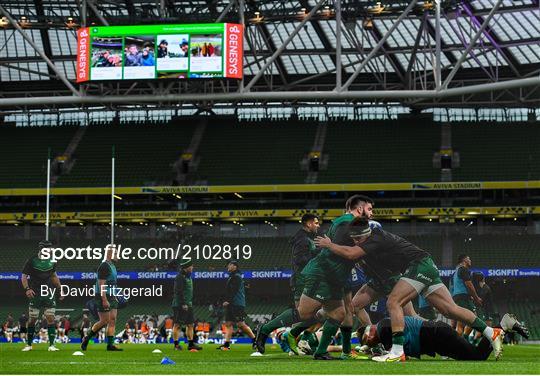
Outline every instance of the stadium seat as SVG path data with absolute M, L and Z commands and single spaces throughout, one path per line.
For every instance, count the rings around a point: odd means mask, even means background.
M 401 121 L 384 121 L 329 123 L 323 153 L 328 155 L 328 168 L 319 172 L 318 183 L 367 183 L 440 181 L 440 172 L 433 167 L 432 156 L 440 147 L 440 128 L 437 123 L 429 122 L 424 123 L 399 120 Z

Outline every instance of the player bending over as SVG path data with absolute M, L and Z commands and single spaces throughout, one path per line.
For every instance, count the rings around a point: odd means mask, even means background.
M 497 360 L 501 355 L 503 330 L 490 328 L 472 312 L 455 304 L 447 288 L 441 281 L 438 270 L 428 252 L 424 251 L 408 241 L 381 229 L 370 229 L 367 219 L 359 218 L 350 227 L 350 235 L 355 245 L 351 247 L 335 244 L 328 238 L 316 238 L 316 244 L 328 248 L 342 257 L 346 257 L 351 260 L 366 260 L 373 265 L 380 265 L 396 274 L 402 273 L 403 275 L 392 289 L 387 301 L 387 308 L 392 320 L 393 346 L 389 353 L 372 359 L 383 362 L 394 361 L 405 361 L 403 346 L 404 339 L 403 332 L 405 324 L 404 319 L 403 306 L 422 293 L 430 304 L 446 317 L 464 322 L 483 334 L 491 343 Z
M 21 282 L 25 292 L 26 296 L 29 300 L 29 318 L 27 322 L 27 344 L 21 351 L 32 351 L 32 344 L 35 333 L 35 324 L 37 319 L 41 317 L 39 313 L 43 310 L 46 319 L 49 344 L 48 351 L 60 351 L 54 345 L 56 331 L 55 318 L 55 311 L 56 303 L 54 295 L 41 295 L 41 286 L 55 287 L 56 291 L 60 291 L 61 287 L 60 281 L 56 273 L 56 264 L 47 259 L 41 258 L 41 249 L 49 247 L 53 244 L 47 241 L 41 241 L 38 247 L 38 254 L 28 259 L 23 268 Z M 64 300 L 60 294 L 59 300 Z

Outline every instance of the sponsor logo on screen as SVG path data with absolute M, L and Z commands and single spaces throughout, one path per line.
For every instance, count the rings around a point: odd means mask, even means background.
M 229 24 L 225 24 L 226 34 L 225 43 L 226 41 L 225 72 L 225 77 L 241 79 L 243 74 L 243 25 L 237 24 Z
M 91 78 L 89 77 L 90 59 L 90 55 L 89 40 L 90 42 L 89 29 L 87 28 L 82 28 L 77 31 L 77 36 L 78 40 L 77 45 L 77 77 L 76 82 L 82 82 L 87 81 Z

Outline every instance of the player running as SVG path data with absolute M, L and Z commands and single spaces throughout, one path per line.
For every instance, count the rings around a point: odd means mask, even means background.
M 21 282 L 26 296 L 29 300 L 29 317 L 27 323 L 27 345 L 21 350 L 27 352 L 33 349 L 32 344 L 35 333 L 35 324 L 37 319 L 41 317 L 41 310 L 46 317 L 49 344 L 48 351 L 60 351 L 54 344 L 56 331 L 55 318 L 55 309 L 56 305 L 55 294 L 50 294 L 42 295 L 42 285 L 48 288 L 55 287 L 57 292 L 61 290 L 61 284 L 56 271 L 56 264 L 49 259 L 44 259 L 41 255 L 42 249 L 50 247 L 53 244 L 48 241 L 41 241 L 38 247 L 38 254 L 28 259 L 23 268 Z M 62 294 L 58 300 L 63 300 Z
M 404 319 L 403 306 L 422 293 L 427 301 L 442 314 L 447 317 L 465 322 L 474 329 L 480 332 L 491 342 L 497 359 L 502 355 L 502 337 L 505 333 L 500 329 L 494 329 L 489 327 L 472 312 L 455 304 L 447 288 L 441 281 L 438 270 L 431 258 L 429 253 L 400 237 L 380 229 L 371 230 L 367 221 L 363 218 L 358 218 L 349 228 L 350 236 L 354 241 L 354 246 L 345 246 L 333 243 L 329 238 L 318 237 L 315 241 L 318 246 L 326 247 L 340 256 L 353 260 L 363 259 L 369 266 L 378 265 L 378 269 L 389 270 L 395 274 L 404 274 L 394 287 L 387 300 L 387 308 L 392 320 L 393 345 L 389 353 L 372 359 L 383 362 L 394 361 L 404 361 L 403 342 Z
M 195 321 L 193 311 L 193 281 L 192 279 L 193 265 L 191 260 L 183 260 L 179 266 L 177 275 L 174 282 L 173 302 L 172 303 L 174 321 L 173 332 L 174 349 L 179 350 L 183 349 L 179 343 L 179 336 L 182 325 L 186 324 L 186 336 L 188 340 L 188 350 L 195 353 L 203 348 L 194 343 L 194 323 Z
M 115 263 L 117 260 L 117 255 L 114 244 L 106 246 L 106 260 L 101 263 L 97 271 L 97 277 L 95 285 L 95 294 L 94 301 L 97 307 L 99 321 L 94 324 L 87 335 L 83 339 L 81 345 L 81 350 L 86 351 L 91 338 L 98 334 L 102 328 L 106 327 L 107 343 L 106 351 L 122 351 L 124 350 L 114 345 L 115 328 L 118 308 L 118 300 L 115 291 L 117 283 L 117 271 Z
M 224 344 L 218 347 L 217 350 L 230 351 L 230 342 L 232 337 L 234 323 L 250 338 L 255 342 L 255 336 L 250 328 L 245 322 L 245 305 L 246 307 L 244 281 L 236 260 L 231 260 L 227 265 L 227 270 L 229 274 L 229 277 L 226 283 L 226 296 L 222 306 L 225 308 L 225 321 L 226 331 Z
M 404 338 L 404 355 L 421 359 L 421 355 L 428 355 L 433 357 L 437 354 L 441 356 L 445 356 L 457 360 L 475 360 L 480 361 L 487 360 L 493 350 L 491 342 L 483 336 L 478 345 L 473 345 L 460 335 L 449 325 L 441 321 L 425 321 L 418 318 L 409 316 L 405 317 Z M 390 318 L 386 318 L 374 325 L 370 325 L 361 330 L 362 334 L 361 343 L 373 348 L 381 344 L 388 351 L 392 346 L 393 331 Z M 513 327 L 518 321 L 514 318 L 506 315 L 501 322 L 501 326 L 507 331 L 511 331 Z M 521 327 L 522 333 L 528 336 L 527 328 Z

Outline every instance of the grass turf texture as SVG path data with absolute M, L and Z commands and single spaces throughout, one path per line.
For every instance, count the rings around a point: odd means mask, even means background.
M 171 345 L 122 345 L 124 352 L 106 352 L 104 344 L 91 344 L 85 356 L 72 356 L 73 352 L 80 349 L 76 344 L 58 345 L 61 351 L 48 353 L 46 344 L 34 345 L 34 350 L 30 352 L 21 352 L 22 344 L 0 344 L 0 374 L 540 374 L 540 345 L 505 346 L 503 359 L 497 362 L 492 358 L 484 362 L 462 362 L 426 357 L 422 360 L 411 360 L 404 363 L 379 364 L 369 360 L 325 361 L 315 361 L 308 357 L 291 357 L 277 349 L 267 345 L 267 352 L 264 357 L 250 357 L 251 349 L 249 345 L 233 345 L 232 350 L 228 352 L 216 350 L 217 345 L 205 345 L 203 351 L 193 353 L 186 351 L 174 351 Z M 165 355 L 175 361 L 177 365 L 161 365 L 160 361 Z M 162 349 L 163 354 L 152 354 L 154 348 Z

